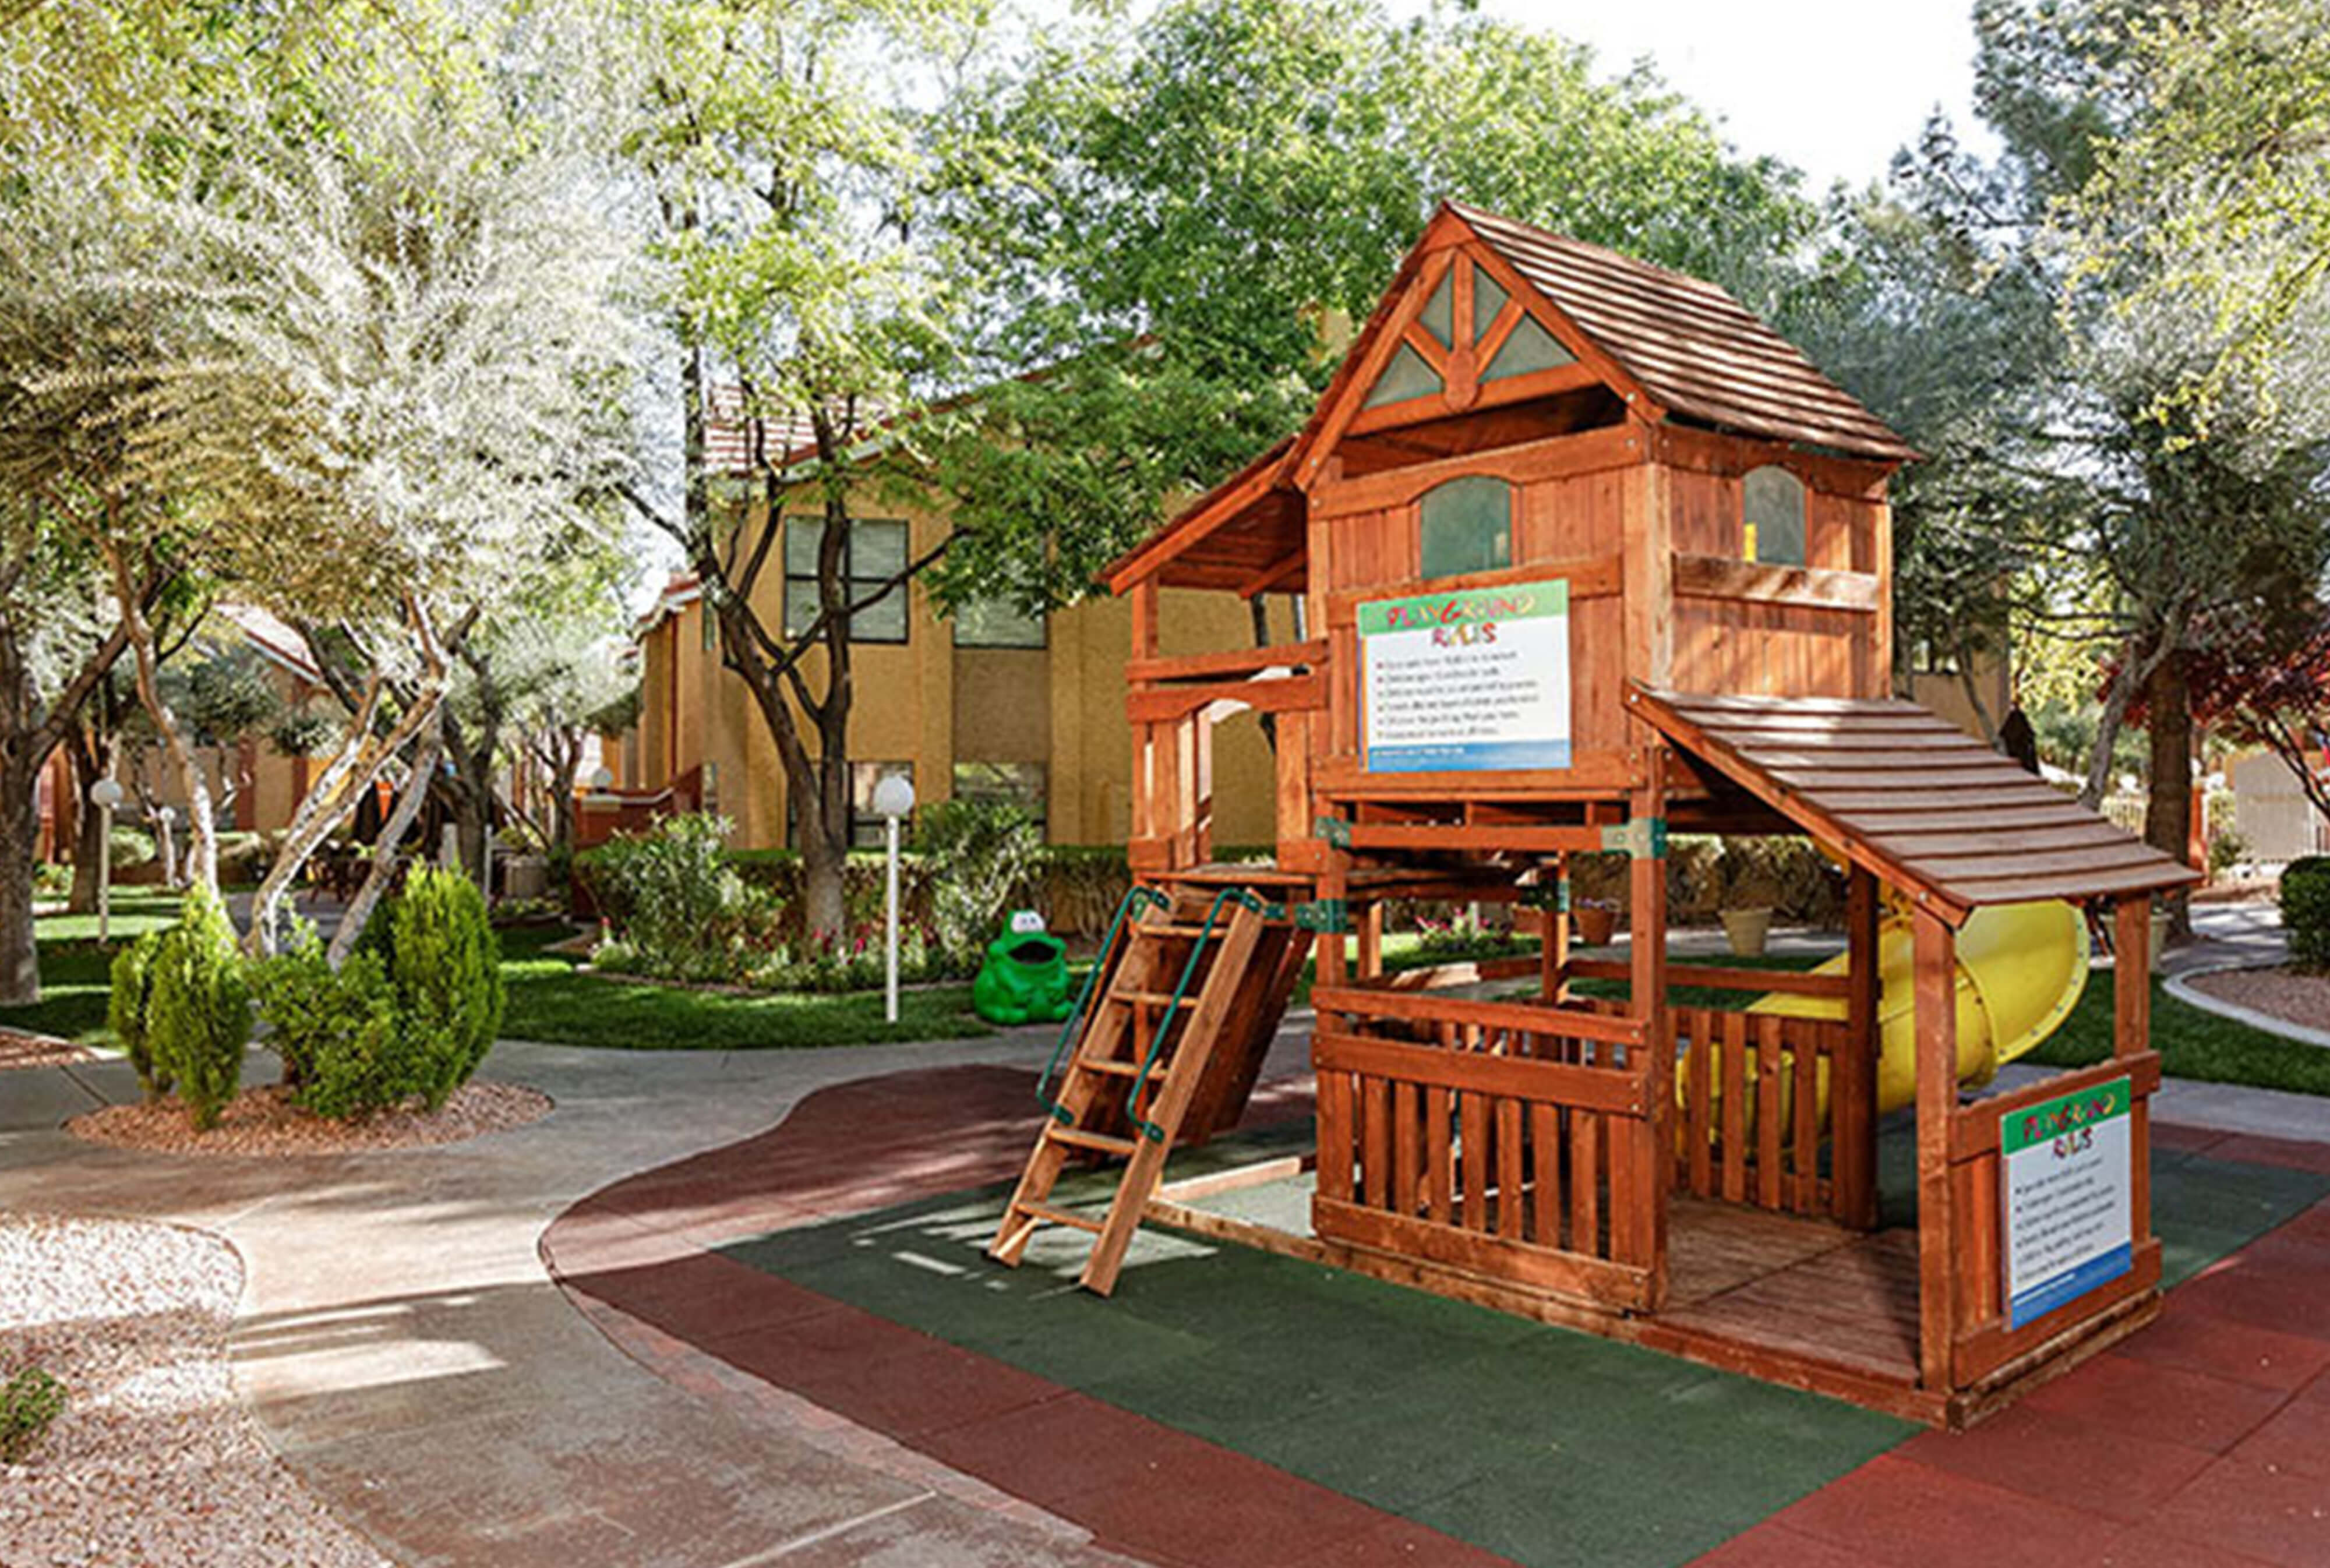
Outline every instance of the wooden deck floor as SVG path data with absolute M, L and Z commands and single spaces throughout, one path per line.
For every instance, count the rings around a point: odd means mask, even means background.
M 1670 1213 L 1670 1303 L 1655 1318 L 1670 1333 L 1705 1337 L 1811 1360 L 1842 1365 L 1865 1376 L 1912 1385 L 1918 1372 L 1919 1319 L 1917 1235 L 1912 1229 L 1861 1234 L 1829 1223 L 1691 1198 L 1677 1198 Z
M 1621 1317 L 1450 1270 L 1318 1241 L 1308 1226 L 1310 1179 L 1287 1160 L 1255 1167 L 1251 1182 L 1232 1172 L 1166 1191 L 1149 1216 L 1166 1224 L 1359 1271 L 1681 1355 L 1717 1366 L 1828 1393 L 1921 1420 L 1937 1420 L 1939 1403 L 1918 1390 L 1918 1296 L 1916 1233 L 1908 1229 L 1862 1234 L 1826 1222 L 1680 1196 L 1670 1208 L 1670 1289 L 1667 1307 L 1653 1316 Z

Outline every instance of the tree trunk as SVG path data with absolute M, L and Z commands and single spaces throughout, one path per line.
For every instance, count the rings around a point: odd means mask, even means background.
M 97 907 L 99 880 L 109 848 L 103 815 L 90 801 L 90 791 L 100 779 L 109 776 L 115 765 L 118 741 L 110 734 L 92 735 L 85 729 L 66 741 L 74 779 L 74 873 L 67 907 L 73 913 L 93 913 Z
M 2147 683 L 2149 759 L 2149 786 L 2145 834 L 2146 843 L 2182 864 L 2189 860 L 2192 817 L 2193 732 L 2185 656 L 2178 650 L 2160 659 Z M 2190 933 L 2189 898 L 2181 891 L 2164 896 L 2174 933 Z
M 40 1000 L 40 979 L 33 918 L 33 883 L 39 827 L 36 800 L 37 765 L 30 770 L 14 761 L 0 769 L 0 1006 L 29 1006 Z
M 217 891 L 215 823 L 207 779 L 176 716 L 162 694 L 158 681 L 159 652 L 125 553 L 118 545 L 109 543 L 105 551 L 111 566 L 120 616 L 134 655 L 140 698 L 163 740 L 186 798 L 189 838 L 186 874 L 188 883 Z
M 329 963 L 337 969 L 353 951 L 372 912 L 394 877 L 402 857 L 398 852 L 429 793 L 430 779 L 437 768 L 442 747 L 442 727 L 433 725 L 375 842 L 373 861 L 365 881 L 345 912 L 327 954 Z

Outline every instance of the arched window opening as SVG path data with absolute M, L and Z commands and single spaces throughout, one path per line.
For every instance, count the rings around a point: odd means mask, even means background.
M 1748 472 L 1743 482 L 1744 558 L 1751 562 L 1798 566 L 1806 564 L 1805 523 L 1807 497 L 1802 482 L 1786 468 L 1766 465 Z
M 1425 493 L 1419 503 L 1421 572 L 1424 578 L 1434 579 L 1501 569 L 1511 565 L 1511 488 L 1504 480 L 1486 476 L 1470 476 L 1448 481 Z

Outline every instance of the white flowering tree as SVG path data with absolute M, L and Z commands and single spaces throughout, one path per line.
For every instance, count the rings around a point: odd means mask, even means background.
M 396 760 L 432 739 L 461 640 L 507 609 L 530 565 L 600 534 L 603 498 L 630 473 L 625 386 L 637 354 L 620 295 L 628 253 L 599 156 L 474 75 L 439 71 L 411 90 L 377 89 L 377 72 L 313 87 L 327 130 L 283 119 L 257 94 L 224 109 L 239 118 L 233 158 L 170 212 L 184 253 L 156 282 L 195 316 L 199 329 L 138 403 L 136 449 L 147 482 L 199 510 L 201 548 L 244 592 L 295 621 L 333 628 L 351 713 L 343 741 L 320 770 L 253 902 L 249 946 L 270 950 L 283 898 L 307 861 Z
M 137 368 L 153 361 L 164 313 L 101 282 L 142 236 L 120 187 L 95 169 L 76 141 L 24 132 L 0 148 L 0 1006 L 38 1000 L 38 965 L 31 915 L 40 771 L 131 643 L 117 592 L 141 624 L 175 571 L 169 507 L 136 476 L 118 415 Z

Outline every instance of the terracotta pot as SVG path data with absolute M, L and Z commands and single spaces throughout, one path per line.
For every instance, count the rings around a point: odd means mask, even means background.
M 1769 931 L 1772 912 L 1769 908 L 1724 911 L 1720 916 L 1733 956 L 1750 958 L 1761 956 L 1765 950 Z
M 1594 947 L 1607 946 L 1614 939 L 1617 915 L 1614 910 L 1589 906 L 1581 906 L 1572 911 L 1572 921 L 1576 939 L 1581 945 Z

